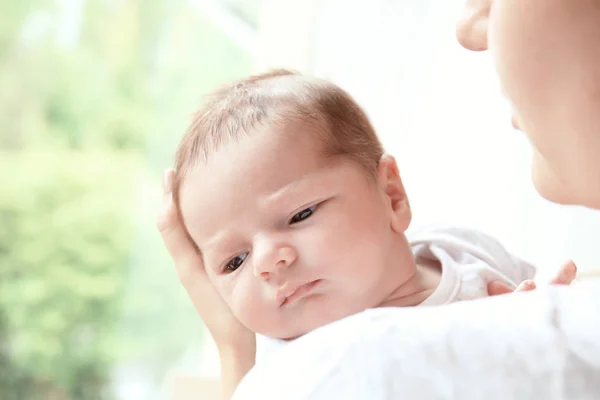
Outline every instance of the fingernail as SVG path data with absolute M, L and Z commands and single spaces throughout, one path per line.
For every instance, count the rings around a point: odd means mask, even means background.
M 172 186 L 172 171 L 174 171 L 170 168 L 163 170 L 163 177 L 162 181 L 163 187 L 163 193 L 166 194 L 171 192 Z
M 172 197 L 169 193 L 166 193 L 162 204 L 162 211 L 161 209 L 162 214 L 166 214 L 171 207 L 173 202 Z
M 536 285 L 534 281 L 530 280 L 525 282 L 525 286 L 527 290 L 531 290 L 536 288 Z
M 568 266 L 569 266 L 568 271 L 571 274 L 576 274 L 577 272 L 577 267 L 575 263 L 571 260 L 567 262 Z

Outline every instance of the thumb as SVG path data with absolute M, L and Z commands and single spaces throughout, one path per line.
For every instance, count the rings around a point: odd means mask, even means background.
M 179 216 L 179 214 L 173 201 L 170 187 L 174 170 L 166 170 L 163 185 L 165 191 L 162 208 L 157 220 L 157 226 L 166 247 L 174 262 L 179 277 L 183 284 L 186 288 L 194 282 L 203 271 L 203 265 L 202 260 L 188 234 Z
M 576 277 L 577 273 L 577 267 L 573 261 L 570 260 L 563 264 L 563 265 L 556 276 L 551 280 L 550 284 L 560 284 L 567 285 L 571 284 Z

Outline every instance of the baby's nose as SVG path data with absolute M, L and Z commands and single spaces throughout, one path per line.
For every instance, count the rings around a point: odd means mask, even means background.
M 268 280 L 274 275 L 282 273 L 297 260 L 297 253 L 294 247 L 290 245 L 280 245 L 264 251 L 257 255 L 255 254 L 255 276 Z

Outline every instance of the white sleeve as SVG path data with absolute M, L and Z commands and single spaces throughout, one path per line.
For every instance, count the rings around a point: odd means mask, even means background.
M 454 257 L 457 264 L 465 263 L 465 257 L 470 257 L 483 261 L 491 269 L 497 272 L 508 283 L 516 285 L 525 280 L 534 278 L 536 269 L 533 265 L 510 253 L 499 241 L 484 233 L 476 230 L 447 226 L 428 226 L 411 232 L 407 235 L 410 243 L 414 246 L 421 244 L 442 247 L 448 253 Z
M 334 323 L 306 335 L 255 367 L 244 378 L 234 396 L 233 400 L 320 400 L 343 399 L 370 400 L 418 399 L 555 399 L 600 399 L 600 290 L 596 287 L 551 287 L 513 296 L 501 296 L 431 308 L 382 308 L 367 311 Z

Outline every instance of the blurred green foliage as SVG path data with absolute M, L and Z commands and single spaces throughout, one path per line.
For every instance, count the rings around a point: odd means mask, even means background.
M 131 250 L 134 222 L 130 216 L 133 198 L 131 182 L 135 181 L 135 161 L 126 157 L 110 157 L 105 154 L 84 153 L 78 154 L 58 150 L 51 152 L 27 152 L 3 155 L 0 161 L 0 179 L 3 183 L 3 193 L 0 197 L 0 241 L 1 247 L 0 303 L 12 335 L 8 336 L 9 351 L 16 365 L 45 386 L 55 384 L 53 390 L 66 390 L 77 398 L 94 398 L 88 394 L 101 392 L 111 371 L 105 367 L 115 362 L 115 323 L 119 320 L 125 286 L 125 275 Z M 40 167 L 31 172 L 32 164 Z
M 220 83 L 249 72 L 250 58 L 184 0 L 124 1 L 88 0 L 65 1 L 37 0 L 0 0 L 0 283 L 0 399 L 114 399 L 114 379 L 121 369 L 139 371 L 158 388 L 168 369 L 200 335 L 201 325 L 179 284 L 154 226 L 154 215 L 160 199 L 160 170 L 170 163 L 173 150 L 202 94 Z

